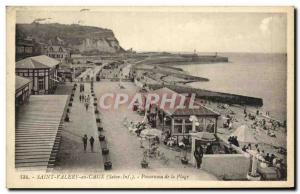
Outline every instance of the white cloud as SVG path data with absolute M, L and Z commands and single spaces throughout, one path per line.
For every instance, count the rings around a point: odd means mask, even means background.
M 271 22 L 273 18 L 271 17 L 266 17 L 268 18 L 264 18 L 261 22 L 260 27 L 261 32 L 265 35 L 270 33 L 270 31 L 269 27 Z

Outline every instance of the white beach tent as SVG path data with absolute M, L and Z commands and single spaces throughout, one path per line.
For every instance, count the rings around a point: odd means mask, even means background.
M 247 125 L 242 125 L 236 129 L 231 135 L 232 136 L 237 136 L 237 140 L 240 142 L 249 143 L 257 143 L 257 141 L 254 136 L 252 131 L 249 129 Z

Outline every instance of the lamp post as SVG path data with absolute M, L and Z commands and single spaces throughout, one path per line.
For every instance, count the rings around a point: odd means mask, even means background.
M 192 132 L 196 132 L 196 126 L 199 126 L 199 123 L 197 117 L 195 115 L 191 115 L 189 119 L 192 123 Z
M 189 119 L 192 123 L 192 133 L 196 133 L 196 126 L 199 126 L 199 123 L 197 117 L 195 115 L 191 115 Z M 195 138 L 192 134 L 192 143 L 191 158 L 191 162 L 194 166 L 195 162 L 194 154 L 195 146 Z
M 247 179 L 253 181 L 257 181 L 261 179 L 261 177 L 257 172 L 258 164 L 257 151 L 255 150 L 249 150 L 248 153 L 250 154 L 251 164 L 251 168 L 250 173 L 247 174 Z
M 75 76 L 76 78 L 75 73 L 75 66 L 73 64 L 71 67 L 73 70 L 73 79 L 71 80 L 75 80 Z
M 167 118 L 163 116 L 163 130 L 162 130 L 164 133 L 164 127 L 166 119 Z

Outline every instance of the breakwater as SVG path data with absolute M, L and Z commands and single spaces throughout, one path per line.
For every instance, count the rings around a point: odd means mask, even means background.
M 251 106 L 255 106 L 259 107 L 263 106 L 263 99 L 254 97 L 240 95 L 227 93 L 218 92 L 201 89 L 189 87 L 188 86 L 172 85 L 152 84 L 146 84 L 149 88 L 154 90 L 159 89 L 163 87 L 166 87 L 178 93 L 186 93 L 188 94 L 195 93 L 197 98 L 201 99 L 208 100 L 215 102 L 231 104 L 246 105 Z
M 195 63 L 200 64 L 215 63 L 224 62 L 228 62 L 228 57 L 216 56 L 200 56 L 196 55 L 186 56 L 178 56 L 174 55 L 176 56 L 160 57 L 150 57 L 140 62 L 136 63 L 137 65 L 140 64 L 144 64 L 149 65 L 153 64 L 170 65 L 179 65 Z

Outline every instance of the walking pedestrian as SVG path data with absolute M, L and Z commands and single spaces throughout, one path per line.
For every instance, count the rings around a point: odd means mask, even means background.
M 94 139 L 92 135 L 89 140 L 90 141 L 91 151 L 92 153 L 93 151 L 93 149 Z
M 81 93 L 79 96 L 80 103 L 82 101 L 81 97 Z
M 80 94 L 82 91 L 82 82 L 80 85 Z
M 90 104 L 86 102 L 85 104 L 86 110 L 87 111 L 88 111 L 89 105 Z
M 84 146 L 84 151 L 86 151 L 87 143 L 88 138 L 86 134 L 85 134 L 83 138 L 82 138 Z
M 201 167 L 203 155 L 203 149 L 201 145 L 199 145 L 194 152 L 194 156 L 196 161 L 197 168 L 200 169 Z

